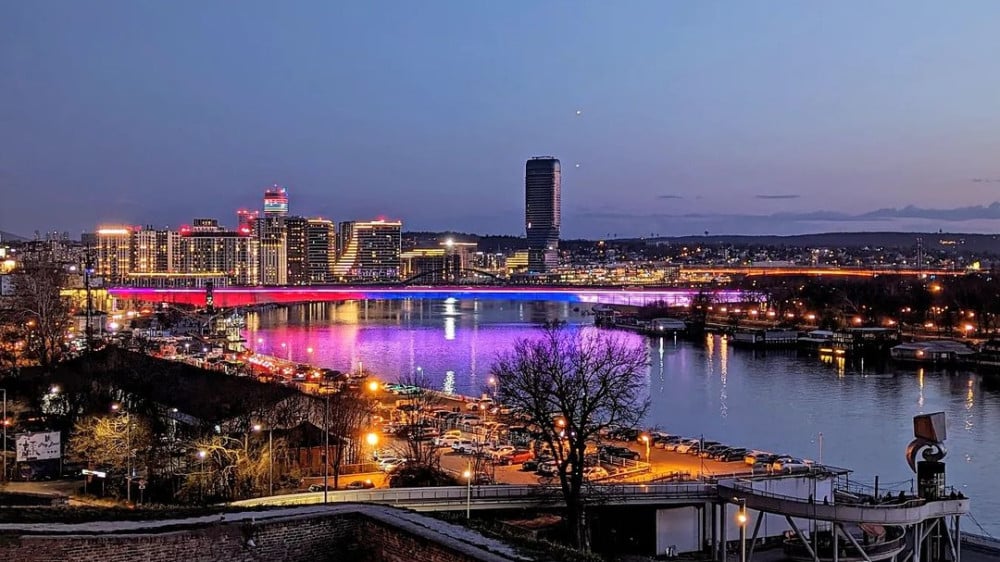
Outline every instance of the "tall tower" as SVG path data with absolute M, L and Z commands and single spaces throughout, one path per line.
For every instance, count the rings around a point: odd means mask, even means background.
M 275 185 L 265 190 L 264 199 L 263 218 L 255 221 L 259 245 L 259 268 L 260 282 L 265 285 L 284 285 L 288 283 L 287 238 L 287 232 L 285 220 L 288 214 L 288 195 L 285 188 Z
M 289 201 L 288 194 L 286 189 L 275 184 L 270 188 L 266 189 L 264 195 L 264 206 L 263 213 L 264 217 L 284 217 L 288 215 L 289 207 Z
M 527 161 L 525 169 L 525 215 L 528 252 L 528 272 L 544 272 L 558 265 L 558 251 L 561 217 L 561 172 L 559 159 L 548 156 L 531 158 Z

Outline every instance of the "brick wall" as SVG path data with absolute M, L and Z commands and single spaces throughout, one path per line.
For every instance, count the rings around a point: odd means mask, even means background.
M 470 544 L 458 544 L 432 529 L 442 523 L 434 521 L 424 528 L 413 524 L 414 514 L 407 514 L 408 521 L 395 521 L 390 508 L 379 506 L 357 506 L 335 512 L 267 518 L 267 512 L 256 514 L 260 519 L 230 522 L 196 523 L 178 522 L 170 527 L 143 529 L 142 524 L 133 525 L 129 533 L 113 530 L 90 536 L 79 533 L 48 533 L 38 534 L 14 533 L 9 529 L 0 529 L 0 561 L 37 562 L 120 562 L 139 560 L 154 562 L 272 561 L 315 562 L 323 560 L 393 562 L 491 561 L 510 560 Z M 68 530 L 73 531 L 81 526 L 64 526 Z

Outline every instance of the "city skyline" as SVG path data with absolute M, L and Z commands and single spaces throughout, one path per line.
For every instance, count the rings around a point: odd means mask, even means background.
M 83 232 L 95 223 L 178 224 L 193 215 L 224 217 L 234 208 L 252 207 L 260 186 L 285 184 L 300 203 L 293 213 L 337 220 L 384 215 L 403 218 L 411 229 L 521 235 L 522 162 L 533 154 L 554 154 L 563 161 L 563 239 L 696 234 L 772 234 L 872 230 L 991 232 L 1000 230 L 1000 174 L 993 156 L 1000 147 L 1000 114 L 990 93 L 999 85 L 990 56 L 999 41 L 990 24 L 1000 7 L 983 1 L 947 7 L 917 1 L 819 6 L 782 3 L 768 10 L 637 1 L 629 6 L 551 2 L 514 7 L 443 2 L 418 8 L 394 3 L 346 6 L 304 1 L 275 13 L 264 3 L 164 6 L 114 2 L 88 7 L 72 3 L 6 4 L 0 11 L 0 71 L 11 87 L 0 89 L 0 185 L 8 196 L 0 213 L 0 230 L 28 237 L 34 230 Z

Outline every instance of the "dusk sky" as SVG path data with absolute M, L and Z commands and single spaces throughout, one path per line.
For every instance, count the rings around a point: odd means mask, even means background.
M 236 207 L 260 207 L 264 187 L 277 183 L 289 188 L 292 214 L 350 220 L 383 216 L 402 219 L 406 230 L 450 230 L 523 235 L 523 162 L 532 155 L 554 155 L 563 161 L 563 237 L 816 232 L 869 230 L 1000 231 L 1000 43 L 1000 2 L 754 2 L 358 1 L 0 1 L 0 20 L 0 230 L 29 236 L 36 230 L 68 230 L 75 237 L 103 222 L 177 227 L 195 217 L 215 217 L 232 226 Z

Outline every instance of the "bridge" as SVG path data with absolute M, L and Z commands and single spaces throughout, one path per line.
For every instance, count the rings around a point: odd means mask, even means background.
M 686 306 L 699 293 L 709 294 L 714 302 L 741 302 L 749 298 L 756 298 L 752 293 L 736 290 L 705 290 L 678 288 L 645 289 L 639 288 L 598 288 L 531 286 L 431 286 L 427 287 L 326 285 L 321 286 L 245 287 L 220 287 L 213 290 L 214 305 L 222 308 L 272 304 L 287 304 L 311 302 L 333 302 L 353 300 L 377 300 L 422 299 L 441 300 L 450 298 L 461 299 L 547 301 L 594 304 L 639 306 L 662 301 L 670 306 Z M 109 289 L 110 295 L 119 299 L 150 303 L 165 303 L 204 306 L 206 301 L 206 290 L 197 288 L 155 288 L 116 287 Z

